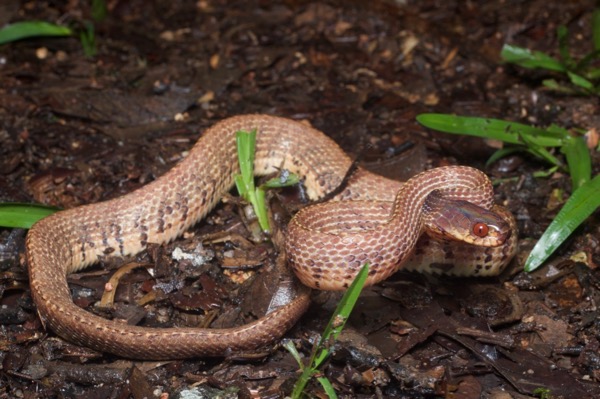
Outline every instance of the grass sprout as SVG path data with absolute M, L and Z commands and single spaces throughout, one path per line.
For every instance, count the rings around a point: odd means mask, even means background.
M 108 11 L 107 7 L 106 2 L 105 0 L 92 0 L 91 3 L 91 15 L 93 20 L 97 22 L 101 22 L 102 21 L 107 17 Z
M 270 232 L 270 228 L 265 199 L 265 194 L 267 189 L 285 187 L 294 185 L 299 182 L 298 176 L 289 172 L 284 170 L 278 178 L 271 179 L 259 187 L 255 187 L 254 176 L 254 165 L 256 141 L 256 129 L 250 132 L 240 131 L 236 132 L 236 141 L 240 170 L 240 174 L 235 176 L 235 183 L 239 194 L 252 205 L 262 230 L 266 233 Z
M 539 128 L 513 122 L 484 118 L 478 118 L 437 114 L 422 114 L 416 117 L 420 123 L 429 128 L 453 134 L 471 135 L 488 139 L 496 139 L 512 145 L 493 154 L 488 163 L 495 161 L 503 156 L 519 151 L 529 153 L 551 164 L 551 170 L 563 170 L 570 173 L 573 189 L 572 195 L 537 242 L 525 263 L 525 270 L 530 272 L 536 269 L 571 235 L 576 228 L 600 206 L 600 175 L 591 180 L 591 157 L 584 138 L 577 132 L 572 132 L 554 125 L 546 129 Z M 566 165 L 549 150 L 554 147 L 558 148 L 566 160 Z
M 88 20 L 84 20 L 74 26 L 70 27 L 59 25 L 44 21 L 24 21 L 12 23 L 0 29 L 0 45 L 34 37 L 53 37 L 78 36 L 85 56 L 92 59 L 97 53 L 97 49 L 94 23 Z M 102 22 L 106 17 L 108 12 L 105 0 L 91 0 L 91 15 L 94 22 Z
M 539 387 L 541 388 L 537 388 L 533 391 L 533 395 L 540 398 L 541 399 L 550 399 L 551 397 L 551 391 L 549 390 L 551 389 Z
M 84 55 L 88 58 L 92 58 L 97 54 L 97 50 L 95 30 L 94 24 L 87 20 L 84 24 L 84 28 L 80 30 L 79 35 L 80 41 L 83 49 Z
M 417 121 L 426 127 L 448 133 L 474 136 L 486 139 L 495 139 L 512 145 L 495 152 L 488 161 L 488 165 L 502 157 L 517 152 L 526 152 L 570 174 L 574 188 L 579 187 L 591 179 L 591 158 L 581 130 L 572 131 L 553 125 L 545 129 L 514 122 L 488 118 L 469 117 L 433 113 L 417 115 Z M 551 148 L 559 148 L 566 158 L 566 164 L 559 158 L 552 153 Z
M 506 43 L 501 50 L 501 57 L 504 62 L 531 69 L 542 69 L 551 72 L 565 74 L 570 84 L 566 85 L 554 79 L 547 79 L 542 82 L 544 86 L 553 90 L 567 94 L 585 94 L 600 95 L 600 69 L 594 65 L 600 58 L 600 8 L 593 10 L 592 19 L 592 40 L 593 50 L 579 59 L 575 59 L 571 54 L 568 44 L 569 32 L 565 26 L 557 27 L 557 33 L 560 58 L 558 59 L 540 51 L 536 51 Z
M 314 347 L 307 365 L 306 366 L 302 360 L 300 355 L 294 345 L 291 341 L 286 341 L 284 346 L 292 355 L 298 363 L 301 371 L 301 375 L 294 386 L 291 397 L 293 399 L 297 399 L 301 397 L 307 385 L 311 378 L 315 377 L 322 386 L 329 398 L 338 398 L 331 383 L 326 377 L 322 376 L 319 369 L 330 354 L 331 343 L 335 341 L 343 329 L 354 307 L 368 276 L 369 265 L 365 264 L 361 269 L 348 289 L 343 296 L 318 342 Z

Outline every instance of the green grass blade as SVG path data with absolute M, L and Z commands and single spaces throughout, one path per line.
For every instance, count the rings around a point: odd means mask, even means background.
M 235 176 L 235 183 L 239 193 L 245 200 L 251 203 L 261 228 L 266 233 L 270 233 L 270 228 L 266 206 L 264 189 L 255 187 L 254 180 L 254 168 L 256 137 L 256 129 L 250 132 L 236 131 L 236 141 L 240 170 L 240 174 Z
M 533 172 L 533 177 L 538 178 L 545 178 L 551 176 L 558 171 L 559 168 L 557 166 L 553 166 L 547 170 L 542 170 Z
M 555 124 L 552 124 L 546 128 L 545 131 L 550 134 L 554 134 L 557 137 L 564 138 L 568 136 L 570 132 L 566 129 L 559 126 Z
M 536 244 L 525 263 L 525 271 L 530 272 L 538 268 L 572 233 L 576 228 L 600 206 L 600 174 L 593 179 L 584 184 L 574 192 L 553 221 Z
M 255 193 L 251 198 L 251 202 L 253 206 L 255 212 L 260 226 L 264 233 L 270 234 L 270 227 L 267 210 L 265 196 L 265 190 L 260 188 L 256 188 L 254 192 Z
M 79 35 L 83 50 L 86 57 L 91 58 L 95 56 L 97 52 L 95 30 L 94 25 L 90 22 L 86 20 L 85 28 L 81 30 L 80 35 Z
M 240 196 L 242 196 L 247 202 L 249 198 L 246 198 L 247 194 L 248 191 L 243 178 L 241 174 L 239 174 L 234 177 L 236 188 Z
M 37 221 L 58 211 L 58 208 L 35 204 L 9 203 L 0 203 L 0 226 L 10 228 L 21 228 L 28 229 Z
M 522 147 L 515 146 L 511 147 L 506 147 L 498 150 L 494 152 L 486 162 L 485 166 L 488 167 L 493 164 L 500 159 L 505 157 L 511 154 L 524 151 L 525 149 Z
M 569 51 L 568 42 L 568 29 L 564 26 L 560 25 L 557 29 L 557 35 L 559 46 L 559 51 L 563 64 L 568 68 L 573 67 L 573 60 Z
M 299 366 L 300 370 L 304 370 L 304 363 L 303 365 L 302 359 L 294 344 L 292 340 L 288 339 L 286 339 L 283 344 L 283 346 L 292 356 L 295 359 Z
M 596 50 L 600 50 L 600 8 L 596 8 L 593 12 L 592 17 L 592 32 L 594 49 Z
M 532 51 L 526 48 L 505 44 L 501 51 L 501 57 L 504 62 L 516 64 L 523 67 L 532 69 L 535 68 L 539 68 L 561 72 L 565 72 L 566 70 L 565 66 L 558 60 L 540 51 Z
M 559 159 L 553 155 L 545 148 L 534 143 L 529 141 L 529 137 L 523 135 L 523 139 L 527 144 L 526 151 L 535 156 L 555 166 L 563 167 L 563 163 Z
M 598 79 L 600 79 L 600 68 L 593 68 L 586 71 L 586 77 L 590 80 L 594 81 Z M 596 51 L 599 53 L 600 55 L 600 51 Z
M 301 181 L 298 175 L 291 173 L 285 173 L 284 174 L 282 170 L 281 176 L 270 179 L 260 186 L 262 188 L 267 189 L 280 188 L 292 186 L 297 184 Z
M 469 117 L 430 113 L 421 114 L 416 117 L 417 121 L 426 127 L 448 133 L 469 135 L 491 139 L 494 139 L 513 144 L 526 144 L 522 138 L 523 136 L 527 136 L 528 141 L 539 146 L 548 147 L 555 147 L 563 145 L 563 136 L 556 132 L 538 128 L 514 122 L 510 122 L 488 118 Z
M 547 388 L 541 387 L 534 389 L 533 392 L 534 396 L 538 397 L 541 399 L 550 399 L 551 397 L 551 390 Z
M 300 398 L 309 379 L 317 373 L 318 368 L 329 355 L 328 343 L 337 338 L 343 329 L 356 303 L 368 276 L 369 266 L 367 262 L 361 269 L 348 289 L 343 296 L 324 331 L 310 359 L 309 366 L 304 368 L 301 375 L 295 385 L 291 396 L 293 399 Z
M 578 93 L 577 91 L 570 87 L 563 85 L 559 84 L 555 79 L 546 79 L 542 81 L 543 86 L 555 91 L 568 95 L 577 95 Z
M 597 69 L 586 70 L 587 67 L 593 62 L 597 60 L 600 56 L 600 49 L 596 49 L 591 52 L 585 55 L 577 64 L 574 69 L 575 70 L 583 74 L 588 79 L 594 79 L 598 77 L 597 73 Z
M 325 392 L 330 399 L 336 399 L 338 398 L 336 393 L 330 381 L 325 377 L 318 377 L 317 379 L 321 384 Z
M 106 17 L 108 13 L 107 5 L 105 0 L 92 0 L 91 10 L 91 14 L 94 21 L 99 22 L 103 21 Z
M 592 90 L 594 87 L 593 83 L 581 76 L 567 70 L 567 74 L 570 80 L 574 85 L 578 86 L 587 90 Z
M 591 157 L 585 141 L 583 137 L 570 137 L 561 148 L 561 152 L 565 154 L 571 177 L 572 180 L 573 190 L 576 190 L 591 179 Z
M 321 338 L 318 346 L 321 346 L 333 339 L 335 341 L 343 329 L 358 299 L 368 276 L 369 265 L 365 263 L 340 301 Z M 329 354 L 328 350 L 324 349 L 317 356 L 314 363 L 316 369 Z
M 0 29 L 0 44 L 4 44 L 31 37 L 42 36 L 69 36 L 73 34 L 72 30 L 70 28 L 42 21 L 24 21 L 22 22 L 17 22 L 6 26 Z
M 256 130 L 249 132 L 240 131 L 236 132 L 236 143 L 241 176 L 240 182 L 243 190 L 239 192 L 245 199 L 249 201 L 248 193 L 254 191 L 254 171 L 253 173 L 255 154 L 256 134 Z

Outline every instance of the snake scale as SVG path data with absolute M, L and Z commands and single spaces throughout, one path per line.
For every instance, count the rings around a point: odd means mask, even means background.
M 301 210 L 289 223 L 286 249 L 291 265 L 304 285 L 322 289 L 344 289 L 361 265 L 368 260 L 371 264 L 369 284 L 382 280 L 402 267 L 458 274 L 490 275 L 498 273 L 515 253 L 514 218 L 503 208 L 493 205 L 493 190 L 488 178 L 482 172 L 466 167 L 442 167 L 425 172 L 402 184 L 358 168 L 345 182 L 353 161 L 327 136 L 303 123 L 268 115 L 246 115 L 228 118 L 208 128 L 183 161 L 157 180 L 119 198 L 59 212 L 36 223 L 28 233 L 26 245 L 31 291 L 42 321 L 63 338 L 91 348 L 129 358 L 148 359 L 169 359 L 225 355 L 262 346 L 280 338 L 306 310 L 310 301 L 307 293 L 302 293 L 289 303 L 246 325 L 227 329 L 180 328 L 158 329 L 134 326 L 98 317 L 76 306 L 71 299 L 66 276 L 108 256 L 139 253 L 150 243 L 170 242 L 206 215 L 232 186 L 239 169 L 235 140 L 235 132 L 257 130 L 255 174 L 266 175 L 285 169 L 302 176 L 308 198 L 318 200 L 337 190 L 334 199 Z M 439 235 L 475 241 L 483 247 L 474 247 L 467 243 L 437 240 Z M 455 212 L 471 205 L 482 219 L 473 227 L 468 211 Z M 453 226 L 466 224 L 456 235 Z

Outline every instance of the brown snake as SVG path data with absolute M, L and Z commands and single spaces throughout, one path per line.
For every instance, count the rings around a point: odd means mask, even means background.
M 308 308 L 309 299 L 306 293 L 252 323 L 229 329 L 178 328 L 156 329 L 128 325 L 96 316 L 76 306 L 71 299 L 65 276 L 97 261 L 100 256 L 136 254 L 150 243 L 164 243 L 174 239 L 207 214 L 233 184 L 233 176 L 239 171 L 234 132 L 258 130 L 255 171 L 259 176 L 286 169 L 301 176 L 310 200 L 320 199 L 339 188 L 353 162 L 331 139 L 307 125 L 286 119 L 263 115 L 248 115 L 229 118 L 209 128 L 183 161 L 157 180 L 127 195 L 108 201 L 59 212 L 36 223 L 27 236 L 27 252 L 31 291 L 41 319 L 63 338 L 98 350 L 129 358 L 152 359 L 168 359 L 224 355 L 258 347 L 278 340 Z M 437 235 L 458 235 L 470 241 L 471 225 L 465 215 L 449 210 L 444 198 L 466 200 L 486 209 L 493 207 L 493 192 L 490 182 L 483 173 L 469 167 L 444 167 L 425 172 L 403 184 L 357 169 L 334 200 L 303 209 L 290 223 L 286 249 L 292 266 L 302 281 L 309 286 L 325 289 L 341 289 L 351 281 L 358 268 L 368 260 L 371 264 L 369 283 L 379 282 L 412 260 L 420 262 L 425 258 L 433 271 L 461 274 L 497 274 L 515 253 L 515 234 L 509 234 L 515 219 L 502 208 L 497 208 L 503 219 L 483 209 L 479 212 L 489 225 L 490 233 L 485 235 L 483 245 L 503 245 L 499 247 L 474 247 L 460 242 L 451 250 L 449 245 L 423 235 L 420 244 L 416 244 L 424 225 L 430 226 L 431 214 L 444 216 L 440 218 Z M 448 226 L 467 222 L 466 231 L 454 234 Z M 449 261 L 458 263 L 457 269 L 447 270 Z M 462 270 L 458 256 L 461 252 L 465 254 Z

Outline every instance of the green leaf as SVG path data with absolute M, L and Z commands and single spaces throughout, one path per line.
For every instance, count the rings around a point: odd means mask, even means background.
M 538 268 L 573 232 L 576 228 L 600 206 L 600 174 L 593 179 L 585 183 L 579 188 L 573 192 L 570 199 L 565 204 L 553 221 L 536 244 L 525 263 L 525 271 L 530 272 Z
M 557 29 L 557 35 L 559 46 L 559 51 L 563 64 L 567 66 L 567 68 L 572 66 L 573 61 L 568 48 L 568 29 L 564 26 L 560 25 Z
M 35 204 L 9 203 L 0 203 L 0 226 L 10 228 L 21 228 L 28 229 L 37 221 L 58 211 L 58 208 Z
M 255 189 L 255 195 L 251 197 L 251 202 L 255 211 L 259 224 L 264 233 L 270 234 L 270 225 L 269 223 L 265 197 L 265 190 L 259 187 L 260 188 Z
M 591 179 L 591 157 L 585 141 L 583 137 L 575 137 L 569 136 L 565 143 L 561 148 L 561 152 L 565 154 L 572 181 L 573 189 L 575 190 L 580 187 Z
M 567 74 L 573 84 L 588 90 L 592 90 L 594 87 L 593 83 L 581 76 L 567 70 Z
M 600 68 L 591 68 L 593 69 L 589 69 L 586 73 L 586 77 L 590 80 L 594 81 L 600 78 Z
M 585 55 L 577 64 L 572 70 L 578 71 L 582 71 L 586 68 L 600 56 L 600 49 L 596 49 L 591 52 Z M 595 74 L 596 69 L 593 69 L 585 71 L 585 77 L 588 79 L 593 79 L 598 76 Z
M 336 399 L 338 398 L 334 388 L 333 387 L 330 381 L 325 377 L 318 377 L 317 379 L 321 384 L 325 392 L 330 399 Z
M 558 137 L 563 138 L 568 137 L 569 133 L 570 132 L 566 129 L 561 127 L 555 124 L 552 124 L 546 128 L 546 132 L 551 133 L 549 134 L 554 134 Z
M 562 145 L 564 136 L 558 132 L 534 127 L 518 123 L 488 118 L 484 118 L 457 116 L 444 114 L 427 113 L 416 116 L 417 121 L 426 127 L 448 133 L 470 135 L 490 139 L 494 139 L 513 144 L 526 144 L 522 137 L 527 136 L 527 143 L 533 143 L 539 146 L 548 147 L 557 147 Z
M 256 137 L 256 129 L 250 132 L 236 131 L 236 142 L 238 155 L 238 159 L 241 173 L 234 177 L 235 183 L 239 193 L 245 200 L 251 203 L 261 228 L 266 233 L 270 232 L 270 228 L 266 206 L 265 197 L 265 191 L 260 187 L 255 189 L 254 178 L 254 168 Z
M 543 86 L 544 86 L 555 91 L 569 95 L 573 95 L 578 94 L 573 88 L 565 86 L 560 84 L 554 79 L 546 79 L 542 81 Z
M 298 380 L 295 384 L 291 397 L 295 399 L 300 397 L 306 385 L 310 379 L 317 371 L 319 367 L 329 355 L 328 343 L 337 338 L 343 329 L 356 303 L 368 276 L 369 265 L 365 264 L 361 269 L 354 279 L 353 282 L 343 296 L 324 331 L 321 338 L 313 351 L 308 367 L 304 368 Z
M 234 177 L 236 188 L 240 196 L 241 196 L 247 201 L 249 201 L 248 189 L 245 184 L 244 180 L 241 174 L 239 174 Z
M 254 166 L 256 135 L 256 130 L 249 132 L 240 131 L 236 132 L 236 142 L 238 154 L 238 158 L 244 190 L 244 192 L 250 192 L 254 191 L 254 174 L 253 170 Z M 241 191 L 240 195 L 245 195 Z
M 294 344 L 292 340 L 288 339 L 285 339 L 283 343 L 283 347 L 289 352 L 296 361 L 298 363 L 300 370 L 304 370 L 304 365 L 302 361 L 302 359 Z
M 555 71 L 562 72 L 566 71 L 566 67 L 558 60 L 540 51 L 532 51 L 528 49 L 516 46 L 505 44 L 501 51 L 501 56 L 502 60 L 509 63 L 513 63 L 526 68 L 540 68 Z
M 92 0 L 91 10 L 91 14 L 94 21 L 99 22 L 103 21 L 106 18 L 107 12 L 106 0 Z
M 550 397 L 551 391 L 550 389 L 542 387 L 538 387 L 540 388 L 536 388 L 533 392 L 534 395 L 539 397 L 541 399 L 547 399 Z
M 533 177 L 538 178 L 545 178 L 550 176 L 554 174 L 559 168 L 556 166 L 554 166 L 544 171 L 545 170 L 537 171 L 533 172 Z
M 84 53 L 87 58 L 91 58 L 95 56 L 97 52 L 95 36 L 95 30 L 94 26 L 90 21 L 86 21 L 84 25 L 85 29 L 81 30 L 79 35 L 82 46 Z
M 592 32 L 594 49 L 596 50 L 600 50 L 600 8 L 596 8 L 593 12 L 592 17 Z
M 260 186 L 262 188 L 267 189 L 280 188 L 292 186 L 297 184 L 300 182 L 300 178 L 295 174 L 287 172 L 282 171 L 280 176 L 270 179 Z
M 500 159 L 505 157 L 511 154 L 524 151 L 524 148 L 515 146 L 513 147 L 506 147 L 498 150 L 494 152 L 486 162 L 485 166 L 488 167 L 493 164 Z
M 528 136 L 522 136 L 523 140 L 526 142 L 527 146 L 526 151 L 539 158 L 546 161 L 552 165 L 559 166 L 563 167 L 563 163 L 557 158 L 553 155 L 545 148 L 534 143 L 529 141 L 530 140 Z
M 256 137 L 257 132 L 254 130 L 250 132 L 236 131 L 236 141 L 240 170 L 240 174 L 236 175 L 234 179 L 238 192 L 244 199 L 252 204 L 255 213 L 262 230 L 266 233 L 270 233 L 270 227 L 265 198 L 265 193 L 267 189 L 289 186 L 299 183 L 299 179 L 296 175 L 282 171 L 281 177 L 270 180 L 256 189 L 254 179 L 254 168 Z
M 0 29 L 0 44 L 4 44 L 27 38 L 41 36 L 69 36 L 73 34 L 71 28 L 42 21 L 24 21 L 22 22 L 17 22 L 6 26 Z
M 354 279 L 352 283 L 340 301 L 333 315 L 323 333 L 318 346 L 324 347 L 322 346 L 331 339 L 336 340 L 343 329 L 358 299 L 368 276 L 369 266 L 367 262 L 361 269 Z M 314 367 L 318 368 L 328 355 L 329 351 L 324 348 L 314 361 Z

